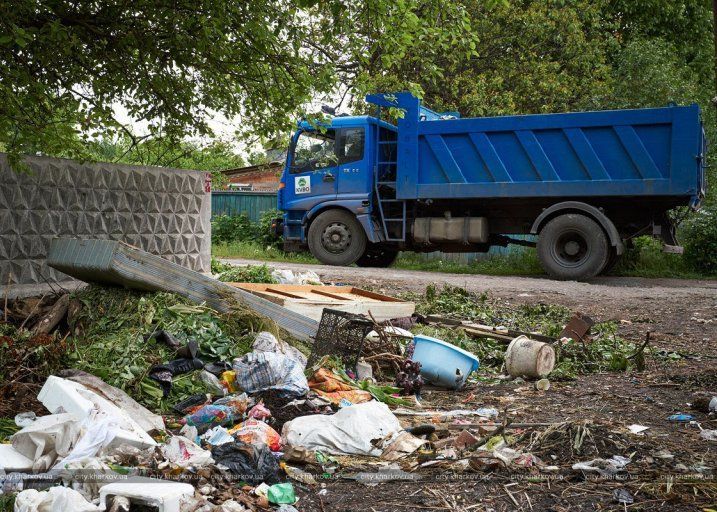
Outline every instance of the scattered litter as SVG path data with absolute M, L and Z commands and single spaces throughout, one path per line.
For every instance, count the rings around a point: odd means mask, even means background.
M 312 376 L 308 383 L 309 388 L 328 400 L 333 404 L 339 405 L 342 400 L 347 400 L 353 404 L 367 402 L 373 398 L 370 392 L 361 390 L 350 384 L 334 373 L 324 368 L 319 368 Z
M 632 434 L 640 435 L 644 432 L 650 428 L 651 427 L 635 424 L 633 424 L 627 427 Z
M 14 472 L 30 472 L 33 467 L 34 460 L 24 455 L 15 449 L 12 445 L 6 444 L 0 444 L 0 471 L 6 474 Z
M 201 437 L 208 445 L 213 446 L 218 446 L 227 443 L 235 442 L 233 436 L 222 426 L 217 426 L 204 433 Z
M 201 467 L 214 462 L 209 451 L 203 449 L 191 440 L 181 436 L 172 436 L 166 444 L 162 445 L 161 452 L 168 461 L 180 467 Z
M 576 312 L 560 334 L 558 338 L 569 338 L 577 342 L 583 342 L 585 338 L 588 334 L 591 328 L 595 323 L 589 316 Z
M 314 477 L 312 473 L 303 470 L 295 467 L 290 466 L 283 462 L 279 465 L 282 468 L 289 478 L 303 484 L 310 485 L 315 485 L 318 483 Z
M 303 366 L 295 360 L 281 354 L 269 352 L 252 352 L 234 360 L 233 367 L 236 373 L 237 383 L 242 390 L 248 393 L 254 393 L 269 390 L 278 390 L 287 398 L 293 398 L 305 395 L 309 390 L 308 384 L 303 372 Z
M 206 370 L 202 370 L 199 375 L 200 380 L 206 385 L 208 391 L 215 395 L 220 396 L 224 396 L 228 393 L 228 389 L 223 385 L 221 380 L 217 376 L 210 372 Z
M 508 373 L 513 377 L 524 377 L 541 378 L 547 376 L 554 368 L 556 359 L 553 347 L 549 344 L 531 339 L 523 335 L 521 335 L 512 340 L 508 346 L 505 355 L 505 366 Z
M 271 411 L 264 406 L 263 403 L 259 403 L 252 407 L 247 414 L 248 418 L 253 418 L 261 420 L 264 420 L 271 417 Z
M 166 481 L 159 483 L 131 482 L 133 483 L 111 483 L 102 487 L 100 491 L 100 509 L 106 511 L 109 497 L 119 496 L 127 498 L 133 504 L 157 507 L 160 512 L 180 512 L 182 501 L 194 496 L 194 487 L 189 484 Z
M 232 473 L 251 484 L 255 485 L 264 482 L 272 484 L 279 481 L 279 464 L 267 445 L 257 446 L 239 442 L 225 444 L 212 448 L 212 456 L 217 464 L 225 467 Z
M 708 441 L 717 441 L 717 430 L 709 429 L 703 429 L 705 430 L 701 430 L 700 435 L 701 438 Z
M 481 408 L 473 410 L 458 409 L 449 411 L 418 411 L 402 408 L 398 408 L 392 411 L 395 415 L 416 416 L 424 416 L 442 418 L 448 418 L 460 416 L 479 416 L 487 418 L 497 417 L 499 413 L 497 409 L 491 408 Z
M 79 492 L 67 487 L 58 486 L 50 488 L 46 491 L 39 491 L 35 489 L 26 489 L 16 495 L 14 507 L 14 512 L 89 512 L 103 510 L 85 499 Z
M 287 504 L 292 505 L 297 501 L 293 486 L 291 483 L 282 483 L 273 485 L 268 489 L 267 496 L 270 503 L 279 504 Z
M 618 503 L 628 505 L 634 503 L 634 498 L 631 493 L 627 490 L 623 488 L 613 490 L 613 499 Z
M 272 278 L 276 280 L 280 284 L 284 284 L 307 285 L 307 284 L 318 285 L 322 284 L 320 277 L 313 271 L 298 272 L 294 273 L 292 270 L 286 269 L 276 269 L 271 272 Z
M 717 396 L 707 397 L 699 396 L 694 399 L 691 405 L 693 409 L 697 410 L 706 414 L 717 412 Z
M 577 463 L 572 466 L 572 469 L 587 472 L 596 472 L 603 476 L 613 476 L 625 468 L 631 461 L 631 459 L 624 457 L 615 455 L 610 459 L 601 459 L 603 458 L 594 459 L 590 461 Z
M 243 443 L 257 445 L 267 445 L 273 451 L 279 451 L 281 448 L 281 436 L 270 426 L 262 421 L 250 418 L 245 421 L 237 425 L 227 432 L 232 435 L 239 441 Z
M 49 376 L 38 395 L 39 401 L 51 412 L 56 412 L 59 408 L 71 414 L 88 425 L 104 420 L 116 425 L 114 436 L 110 441 L 113 446 L 128 444 L 142 448 L 149 448 L 157 445 L 153 438 L 130 416 L 129 412 L 118 407 L 109 401 L 80 383 L 54 376 Z
M 64 457 L 69 454 L 80 435 L 80 424 L 75 415 L 67 413 L 39 417 L 34 422 L 11 436 L 12 447 L 19 453 L 33 462 L 32 469 L 36 471 L 44 471 L 53 466 L 57 457 Z
M 694 416 L 688 414 L 684 414 L 680 413 L 679 414 L 675 414 L 668 417 L 668 421 L 677 422 L 689 422 L 694 420 Z
M 153 413 L 137 402 L 122 390 L 108 384 L 101 379 L 93 375 L 77 369 L 65 369 L 60 372 L 59 376 L 66 379 L 80 384 L 89 390 L 97 394 L 127 413 L 145 432 L 159 431 L 164 430 L 165 426 L 162 416 Z
M 18 427 L 23 428 L 31 425 L 37 418 L 35 412 L 29 411 L 31 412 L 25 412 L 17 414 L 14 418 L 14 422 Z
M 426 382 L 451 389 L 460 389 L 464 384 L 469 374 L 478 369 L 479 361 L 475 355 L 442 340 L 421 335 L 416 335 L 413 341 L 414 347 L 411 359 L 421 364 L 421 375 Z
M 282 437 L 286 445 L 299 446 L 312 450 L 319 450 L 334 454 L 347 454 L 381 456 L 384 449 L 382 441 L 390 441 L 391 437 L 402 431 L 400 424 L 387 405 L 377 401 L 373 401 L 341 409 L 336 414 L 329 416 L 305 416 L 297 418 L 285 424 L 282 431 Z
M 420 374 L 422 366 L 420 362 L 407 359 L 401 363 L 400 371 L 396 374 L 395 386 L 401 389 L 401 394 L 408 395 L 419 395 L 424 383 L 423 379 Z
M 540 379 L 535 382 L 535 389 L 541 391 L 547 391 L 550 389 L 551 385 L 550 381 L 548 379 L 544 378 Z
M 256 352 L 268 352 L 282 354 L 300 363 L 302 367 L 305 367 L 307 363 L 307 359 L 305 355 L 295 347 L 287 343 L 279 341 L 272 333 L 264 331 L 258 333 L 253 344 L 253 350 Z

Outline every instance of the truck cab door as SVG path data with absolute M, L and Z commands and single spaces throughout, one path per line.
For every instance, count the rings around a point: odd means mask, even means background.
M 337 151 L 339 178 L 338 192 L 341 197 L 347 199 L 368 199 L 372 192 L 373 186 L 373 173 L 366 157 L 366 132 L 367 126 L 347 127 L 337 130 L 336 145 Z
M 338 178 L 338 162 L 336 154 L 335 130 L 330 129 L 323 132 L 315 131 L 299 131 L 295 136 L 287 165 L 283 206 L 284 210 L 309 210 L 318 203 L 336 199 Z

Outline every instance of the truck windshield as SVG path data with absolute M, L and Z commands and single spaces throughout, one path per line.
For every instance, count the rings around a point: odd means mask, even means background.
M 297 173 L 308 172 L 336 165 L 338 161 L 335 150 L 335 130 L 328 130 L 322 133 L 318 132 L 302 132 L 297 139 L 292 156 L 291 173 Z

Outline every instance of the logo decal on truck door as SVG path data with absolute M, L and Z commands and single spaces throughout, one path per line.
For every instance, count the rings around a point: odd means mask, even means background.
M 295 177 L 295 194 L 300 194 L 311 193 L 310 177 Z

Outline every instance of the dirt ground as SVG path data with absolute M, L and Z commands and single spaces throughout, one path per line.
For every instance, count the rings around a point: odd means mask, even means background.
M 504 411 L 514 423 L 588 422 L 588 439 L 594 442 L 595 450 L 576 454 L 568 437 L 538 454 L 546 463 L 561 466 L 556 474 L 539 473 L 532 468 L 522 471 L 456 471 L 454 467 L 418 468 L 423 480 L 366 484 L 344 479 L 327 479 L 319 489 L 297 486 L 301 500 L 296 506 L 301 510 L 339 511 L 520 510 L 702 510 L 717 507 L 717 487 L 713 471 L 717 464 L 717 442 L 701 439 L 699 429 L 717 429 L 717 419 L 689 408 L 695 398 L 717 396 L 717 349 L 717 282 L 605 277 L 589 283 L 559 282 L 536 278 L 477 276 L 385 269 L 342 268 L 299 264 L 269 263 L 273 267 L 316 271 L 325 282 L 341 282 L 395 293 L 403 291 L 421 291 L 429 284 L 448 284 L 491 294 L 509 303 L 540 302 L 563 305 L 599 320 L 620 319 L 620 335 L 641 342 L 649 330 L 653 347 L 674 354 L 658 358 L 648 357 L 646 371 L 587 375 L 570 382 L 554 382 L 548 392 L 536 391 L 530 383 L 477 384 L 457 392 L 424 390 L 423 405 L 428 409 L 492 407 Z M 569 468 L 573 463 L 614 454 L 632 458 L 625 475 L 618 478 L 591 477 Z M 697 423 L 687 424 L 667 420 L 672 413 L 692 413 Z M 619 489 L 626 489 L 635 500 L 632 504 L 617 503 L 612 493 Z M 642 436 L 631 434 L 626 428 L 633 423 L 650 427 Z M 546 428 L 541 426 L 514 433 L 530 438 Z M 234 264 L 258 263 L 244 260 L 229 260 Z

